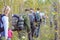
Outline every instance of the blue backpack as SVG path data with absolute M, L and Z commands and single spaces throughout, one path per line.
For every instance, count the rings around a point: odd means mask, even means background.
M 3 23 L 2 18 L 2 17 L 6 15 L 2 14 L 0 14 L 0 33 L 4 31 Z
M 39 13 L 36 13 L 35 16 L 35 21 L 38 22 L 40 21 L 40 17 Z

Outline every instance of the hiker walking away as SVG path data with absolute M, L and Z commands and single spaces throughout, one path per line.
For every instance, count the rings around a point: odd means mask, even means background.
M 19 39 L 19 40 L 23 40 L 21 38 L 22 36 L 20 31 L 25 30 L 27 31 L 28 35 L 28 40 L 29 40 L 29 35 L 31 38 L 30 33 L 30 29 L 31 31 L 30 27 L 30 23 L 29 16 L 28 17 L 29 10 L 27 9 L 26 8 L 24 14 L 17 15 L 13 15 L 12 18 L 12 26 L 14 27 L 13 30 L 13 31 L 17 31 Z
M 31 12 L 29 13 L 30 25 L 31 31 L 29 35 L 30 35 L 29 38 L 31 40 L 33 40 L 33 38 L 35 27 L 34 23 L 35 19 L 35 13 L 33 9 L 31 7 L 29 11 Z
M 8 36 L 8 32 L 9 22 L 9 17 L 8 16 L 10 12 L 10 7 L 9 6 L 5 6 L 3 10 L 3 14 L 1 14 L 1 19 L 0 24 L 1 22 L 0 31 L 2 38 L 2 40 L 7 40 Z
M 40 17 L 40 9 L 38 7 L 37 10 L 35 14 L 35 16 L 36 28 L 34 33 L 35 37 L 38 37 L 39 36 L 40 26 L 42 19 Z
M 28 35 L 28 40 L 33 40 L 31 39 L 33 38 L 30 39 L 31 36 L 32 38 L 31 34 L 31 30 L 30 25 L 30 20 L 28 15 L 29 13 L 29 9 L 25 9 L 25 13 L 24 11 L 25 14 L 23 15 L 24 21 L 24 27 L 26 28 Z

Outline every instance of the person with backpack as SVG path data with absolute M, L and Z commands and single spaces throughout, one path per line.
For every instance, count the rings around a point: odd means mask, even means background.
M 21 40 L 20 37 L 21 39 L 20 31 L 22 30 L 26 30 L 28 34 L 28 40 L 29 40 L 30 33 L 31 31 L 30 24 L 29 15 L 28 17 L 29 10 L 27 9 L 26 8 L 24 14 L 20 14 L 16 15 L 16 14 L 12 16 L 12 26 L 15 27 L 11 30 L 16 31 L 17 31 L 18 35 L 18 38 Z
M 28 40 L 30 40 L 31 34 L 30 35 L 31 30 L 30 25 L 30 20 L 28 14 L 29 16 L 29 9 L 25 9 L 25 10 L 24 14 L 25 13 L 23 16 L 24 20 L 24 26 L 28 34 Z
M 38 7 L 37 10 L 35 14 L 35 16 L 36 28 L 34 34 L 36 38 L 37 36 L 38 38 L 40 29 L 41 19 L 39 13 L 40 15 L 40 9 Z
M 8 16 L 10 12 L 10 7 L 9 6 L 5 6 L 3 10 L 3 14 L 0 15 L 1 19 L 0 17 L 0 32 L 2 36 L 2 38 L 5 38 L 3 39 L 1 40 L 7 40 L 8 38 L 8 33 L 9 21 L 9 17 Z
M 32 40 L 33 40 L 34 33 L 35 27 L 34 23 L 35 19 L 35 14 L 34 9 L 31 8 L 29 9 L 30 13 L 29 13 L 30 25 L 31 31 L 29 35 L 30 35 L 29 39 Z
M 13 14 L 12 17 L 12 31 L 18 31 L 19 27 L 18 29 L 18 25 L 19 15 L 15 14 Z

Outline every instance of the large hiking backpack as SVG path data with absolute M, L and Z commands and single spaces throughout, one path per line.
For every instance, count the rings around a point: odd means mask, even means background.
M 19 16 L 15 14 L 12 16 L 12 30 L 14 31 L 18 30 L 18 24 Z
M 19 16 L 14 14 L 12 17 L 12 26 L 15 26 L 13 27 L 17 26 L 17 23 L 19 19 Z
M 12 18 L 12 25 L 14 29 L 18 30 L 22 30 L 24 27 L 24 19 L 18 15 L 13 15 Z
M 2 14 L 0 14 L 0 33 L 4 31 L 3 20 L 2 22 L 2 17 L 6 15 Z
M 19 30 L 23 30 L 24 28 L 24 19 L 22 14 L 19 18 L 18 22 L 18 26 Z

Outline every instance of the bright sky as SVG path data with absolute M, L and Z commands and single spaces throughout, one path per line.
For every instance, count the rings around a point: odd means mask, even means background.
M 45 2 L 45 0 L 41 0 L 44 2 Z

